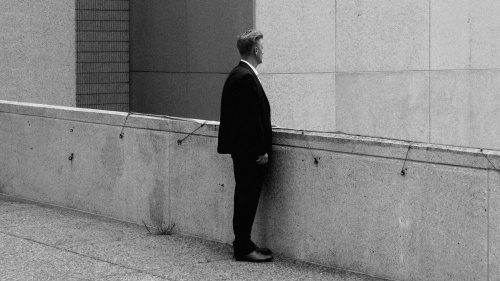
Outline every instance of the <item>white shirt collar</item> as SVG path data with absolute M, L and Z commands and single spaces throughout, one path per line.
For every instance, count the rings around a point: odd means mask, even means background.
M 248 62 L 242 59 L 241 61 L 249 65 L 257 77 L 259 75 L 258 71 Z

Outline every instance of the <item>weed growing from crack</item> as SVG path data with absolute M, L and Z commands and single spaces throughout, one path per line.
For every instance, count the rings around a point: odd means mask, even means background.
M 158 226 L 152 227 L 156 230 L 154 232 L 150 230 L 150 229 L 146 224 L 144 221 L 142 221 L 145 227 L 149 234 L 154 235 L 171 235 L 173 230 L 175 226 L 175 222 L 174 224 L 170 224 L 165 227 L 162 222 L 156 225 Z

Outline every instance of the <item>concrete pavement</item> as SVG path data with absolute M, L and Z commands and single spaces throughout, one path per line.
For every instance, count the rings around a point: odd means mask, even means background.
M 232 257 L 232 247 L 224 244 L 176 234 L 170 235 L 152 235 L 142 226 L 119 221 L 73 210 L 51 206 L 0 195 L 0 280 L 289 280 L 325 280 L 374 281 L 379 279 L 278 257 L 272 263 L 258 264 L 235 262 Z

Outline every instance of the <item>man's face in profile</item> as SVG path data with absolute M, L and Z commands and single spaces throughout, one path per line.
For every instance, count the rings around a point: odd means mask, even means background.
M 257 62 L 260 64 L 262 63 L 263 57 L 263 39 L 259 39 L 256 43 L 256 47 L 258 51 L 256 55 Z

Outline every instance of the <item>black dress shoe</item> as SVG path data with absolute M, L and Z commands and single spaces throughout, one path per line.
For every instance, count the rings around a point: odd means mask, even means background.
M 274 258 L 270 255 L 265 255 L 256 251 L 254 251 L 244 256 L 235 256 L 236 261 L 256 262 L 269 262 Z
M 257 247 L 256 251 L 264 255 L 272 255 L 272 253 L 270 249 L 268 248 L 263 248 Z

